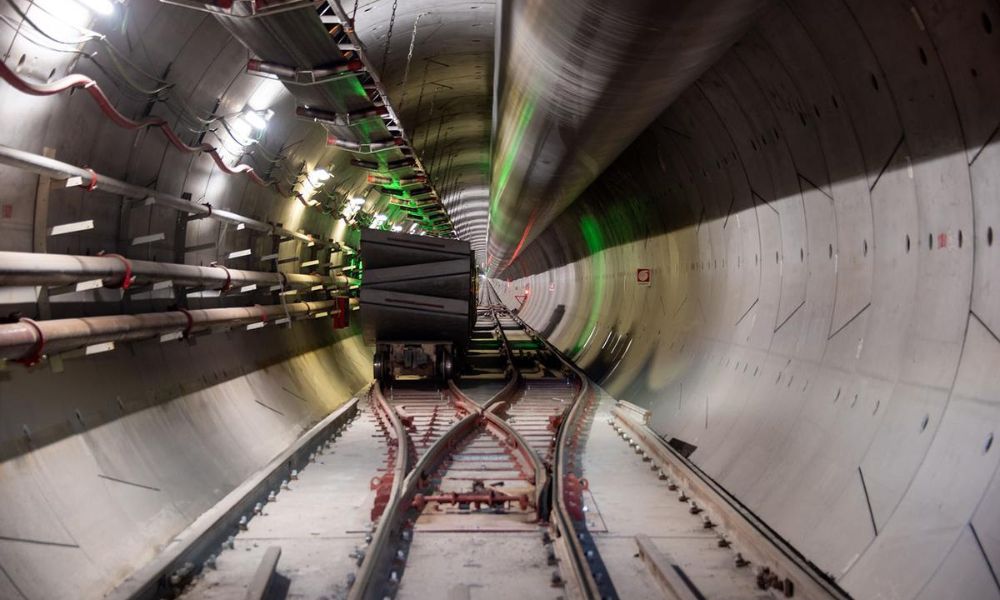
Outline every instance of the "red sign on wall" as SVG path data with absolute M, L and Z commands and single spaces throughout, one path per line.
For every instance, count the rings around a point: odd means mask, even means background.
M 651 268 L 638 268 L 636 274 L 636 281 L 638 285 L 643 286 L 651 286 Z

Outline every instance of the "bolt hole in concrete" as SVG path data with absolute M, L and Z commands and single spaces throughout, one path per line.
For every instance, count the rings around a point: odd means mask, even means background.
M 992 34 L 992 24 L 990 18 L 984 11 L 981 16 L 982 18 L 982 25 L 984 29 L 987 34 Z
M 828 250 L 829 258 L 832 259 L 833 255 L 832 243 L 828 246 Z
M 984 454 L 988 452 L 991 448 L 993 443 L 994 435 L 992 432 L 988 435 L 985 445 L 984 450 Z
M 929 423 L 929 415 L 925 414 L 925 415 L 922 420 L 920 427 L 920 432 L 921 432 L 925 431 Z
M 987 230 L 987 242 L 988 246 L 992 246 L 993 242 L 993 231 L 992 227 L 988 227 Z
M 963 237 L 963 233 L 960 229 L 958 232 L 958 245 L 960 249 L 963 245 L 964 238 Z
M 933 234 L 929 234 L 928 237 L 928 246 L 929 250 L 933 250 Z
M 905 237 L 905 245 L 906 251 L 908 254 L 911 248 L 911 243 L 910 236 L 907 234 Z
M 922 64 L 926 66 L 928 63 L 928 59 L 926 53 L 922 47 L 918 47 L 919 57 Z
M 26 60 L 26 55 L 22 54 L 19 59 L 17 65 L 17 70 L 19 71 L 24 64 Z
M 870 78 L 871 84 L 875 91 L 879 91 L 879 86 L 878 81 L 875 75 L 876 74 L 870 74 Z
M 868 244 L 867 240 L 863 240 L 863 255 L 866 256 L 868 255 Z

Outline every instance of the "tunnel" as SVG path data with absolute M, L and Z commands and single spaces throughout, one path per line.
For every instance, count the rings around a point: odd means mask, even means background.
M 1000 297 L 1000 3 L 984 0 L 2 0 L 0 6 L 0 413 L 0 598 L 714 598 L 1000 598 Z M 466 252 L 474 260 L 470 351 L 462 376 L 441 384 L 373 381 L 372 311 L 366 314 L 364 241 L 371 230 Z M 500 454 L 518 468 L 503 487 L 456 475 L 456 463 Z M 446 490 L 442 480 L 472 480 L 469 490 Z

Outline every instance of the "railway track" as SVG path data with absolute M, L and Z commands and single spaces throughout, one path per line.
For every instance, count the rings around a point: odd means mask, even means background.
M 111 597 L 258 598 L 285 598 L 490 598 L 516 596 L 535 598 L 704 598 L 847 597 L 841 591 L 647 427 L 646 409 L 613 400 L 501 304 L 489 286 L 481 297 L 461 382 L 405 378 L 375 382 L 368 391 L 295 446 L 292 460 L 282 460 L 220 514 L 212 532 L 191 536 L 190 548 L 174 550 L 147 578 Z
M 437 390 L 424 381 L 378 382 L 375 394 L 384 396 L 401 420 L 400 435 L 416 460 L 411 471 L 399 485 L 380 494 L 388 501 L 350 593 L 350 598 L 425 597 L 441 590 L 443 569 L 462 571 L 449 593 L 467 597 L 470 589 L 484 587 L 508 589 L 514 580 L 534 597 L 547 588 L 555 598 L 566 594 L 595 598 L 617 597 L 586 527 L 583 493 L 587 483 L 580 475 L 577 442 L 589 418 L 592 395 L 584 378 L 514 319 L 491 295 L 478 312 L 462 389 L 453 381 Z M 477 556 L 476 548 L 489 548 L 488 556 Z

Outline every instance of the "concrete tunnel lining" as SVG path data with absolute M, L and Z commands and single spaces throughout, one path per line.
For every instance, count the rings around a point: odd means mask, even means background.
M 505 301 L 616 397 L 652 408 L 655 429 L 698 446 L 691 458 L 853 595 L 862 598 L 1000 597 L 1000 464 L 993 438 L 1000 421 L 1000 300 L 996 281 L 1000 274 L 1000 156 L 999 11 L 995 2 L 821 2 L 772 3 L 742 38 L 668 107 L 493 282 Z M 337 333 L 300 323 L 292 329 L 212 334 L 191 345 L 138 344 L 60 366 L 0 372 L 0 568 L 0 597 L 97 597 L 148 560 L 177 532 L 366 383 L 372 362 L 356 328 Z M 492 3 L 428 2 L 399 6 L 389 46 L 386 81 L 419 152 L 436 178 L 460 236 L 486 251 L 494 27 Z M 31 99 L 3 84 L 0 143 L 84 165 L 125 180 L 342 241 L 349 235 L 344 223 L 219 171 L 208 156 L 179 155 L 155 131 L 127 132 L 107 122 L 82 93 Z M 121 49 L 138 39 L 127 56 L 176 83 L 177 96 L 204 111 L 238 112 L 265 83 L 245 73 L 246 50 L 209 15 L 159 3 L 130 2 L 126 34 L 100 19 L 93 25 Z M 94 218 L 95 229 L 47 239 L 47 252 L 83 255 L 121 247 L 137 260 L 171 260 L 184 245 L 183 262 L 203 264 L 260 242 L 241 230 L 206 220 L 191 221 L 183 239 L 174 239 L 176 213 L 159 207 L 128 206 L 106 192 L 63 189 L 51 192 L 49 225 Z M 330 167 L 336 192 L 349 197 L 366 195 L 364 176 L 309 123 L 294 118 L 294 100 L 278 88 L 264 144 L 285 149 L 290 163 Z M 44 81 L 50 70 L 85 73 L 102 82 L 121 112 L 140 115 L 147 105 L 116 87 L 92 63 L 41 47 L 7 29 L 7 65 L 25 56 L 21 73 Z M 32 251 L 36 176 L 0 167 L 5 207 L 0 250 Z M 105 290 L 52 299 L 52 317 L 164 310 L 172 301 L 164 295 L 128 301 Z M 386 41 L 392 2 L 360 2 L 357 31 L 380 51 Z M 32 292 L 3 290 L 10 310 L 35 311 Z M 127 241 L 159 232 L 165 238 L 132 250 Z M 652 286 L 638 286 L 638 268 L 652 269 Z M 381 200 L 366 197 L 366 209 L 385 210 Z M 183 123 L 159 105 L 152 112 Z M 298 246 L 281 257 L 309 256 Z M 0 13 L 19 22 L 7 4 Z M 415 30 L 414 58 L 406 57 Z
M 979 369 L 1000 359 L 994 286 L 996 247 L 989 239 L 996 217 L 996 126 L 1000 113 L 980 100 L 998 85 L 995 74 L 984 75 L 997 47 L 984 8 L 963 3 L 912 9 L 872 3 L 817 7 L 803 4 L 775 6 L 724 58 L 681 96 L 507 272 L 499 288 L 528 322 L 545 331 L 613 394 L 652 407 L 656 429 L 699 446 L 691 458 L 858 597 L 926 597 L 995 595 L 997 458 L 991 449 L 1000 379 Z M 635 269 L 652 266 L 653 286 L 637 286 Z

